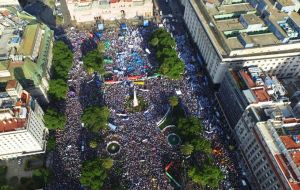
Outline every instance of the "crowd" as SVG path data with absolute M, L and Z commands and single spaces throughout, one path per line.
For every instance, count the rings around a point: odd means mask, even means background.
M 81 187 L 79 180 L 82 162 L 81 148 L 82 136 L 82 128 L 80 119 L 83 111 L 84 107 L 88 101 L 86 101 L 86 96 L 87 92 L 81 92 L 83 91 L 82 87 L 87 79 L 87 74 L 83 68 L 83 64 L 81 60 L 82 56 L 82 43 L 86 40 L 87 36 L 85 32 L 79 32 L 74 29 L 70 29 L 72 30 L 67 31 L 68 41 L 74 54 L 73 61 L 73 65 L 69 73 L 69 77 L 68 82 L 69 90 L 68 95 L 66 98 L 66 102 L 65 113 L 67 121 L 64 130 L 58 131 L 56 135 L 56 139 L 57 147 L 55 152 L 53 166 L 55 178 L 54 183 L 51 184 L 50 189 L 80 189 Z
M 184 109 L 187 114 L 196 116 L 201 118 L 205 131 L 205 137 L 211 140 L 217 165 L 221 168 L 226 178 L 222 182 L 222 189 L 240 188 L 239 180 L 239 176 L 241 172 L 241 168 L 237 168 L 238 162 L 234 154 L 229 151 L 230 143 L 229 137 L 226 132 L 227 128 L 225 120 L 222 115 L 214 96 L 213 92 L 208 85 L 208 80 L 201 70 L 194 64 L 196 61 L 195 53 L 192 47 L 186 39 L 185 34 L 178 31 L 174 31 L 174 36 L 176 40 L 177 48 L 180 57 L 186 64 L 186 71 L 183 79 L 181 82 L 180 89 L 183 95 L 181 98 Z
M 110 122 L 117 126 L 116 130 L 108 132 L 112 135 L 117 135 L 121 148 L 120 153 L 112 157 L 123 160 L 123 180 L 130 180 L 130 189 L 173 189 L 165 174 L 164 167 L 171 161 L 180 159 L 178 151 L 168 144 L 166 137 L 157 126 L 157 122 L 162 118 L 169 108 L 168 97 L 177 94 L 180 98 L 180 103 L 184 109 L 186 115 L 192 115 L 202 118 L 203 125 L 205 130 L 205 137 L 212 140 L 216 160 L 226 177 L 222 184 L 225 190 L 238 185 L 233 183 L 237 181 L 237 171 L 233 157 L 228 150 L 229 141 L 224 130 L 225 123 L 221 117 L 221 112 L 216 110 L 216 102 L 213 95 L 208 87 L 207 79 L 197 64 L 192 47 L 186 39 L 186 35 L 177 30 L 172 29 L 177 44 L 176 48 L 180 58 L 186 63 L 186 70 L 181 79 L 176 81 L 170 80 L 163 77 L 159 77 L 146 80 L 143 86 L 135 85 L 137 95 L 143 97 L 149 106 L 144 111 L 135 113 L 128 112 L 124 103 L 133 93 L 133 82 L 127 81 L 125 76 L 146 75 L 152 64 L 151 56 L 146 51 L 145 36 L 149 36 L 150 30 L 140 27 L 128 27 L 128 30 L 108 30 L 102 33 L 100 39 L 105 42 L 106 49 L 105 53 L 106 69 L 124 81 L 123 82 L 101 88 L 91 81 L 98 77 L 88 76 L 83 68 L 82 53 L 89 50 L 85 42 L 90 42 L 88 32 L 78 31 L 73 28 L 67 31 L 67 37 L 74 54 L 73 66 L 69 73 L 69 90 L 66 102 L 65 112 L 67 119 L 65 129 L 57 133 L 57 148 L 54 154 L 54 172 L 56 180 L 51 185 L 51 189 L 82 189 L 79 180 L 83 158 L 81 147 L 85 138 L 80 118 L 84 108 L 90 105 L 98 105 L 103 103 L 109 107 L 111 113 Z
M 126 30 L 122 29 L 106 30 L 101 33 L 100 41 L 104 44 L 105 49 L 104 58 L 105 67 L 106 71 L 113 73 L 115 80 L 123 79 L 124 77 L 133 76 L 146 76 L 149 69 L 152 67 L 149 61 L 146 51 L 147 44 L 144 39 L 150 34 L 150 31 L 142 27 L 134 27 L 128 26 Z

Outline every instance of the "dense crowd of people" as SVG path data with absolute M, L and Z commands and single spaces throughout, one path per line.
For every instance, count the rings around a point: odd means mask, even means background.
M 54 157 L 54 162 L 53 167 L 56 180 L 51 184 L 50 189 L 79 189 L 81 188 L 78 178 L 79 180 L 80 175 L 82 162 L 81 151 L 80 147 L 81 147 L 82 134 L 81 115 L 83 112 L 84 107 L 86 103 L 86 96 L 82 92 L 82 86 L 88 78 L 87 74 L 83 68 L 82 57 L 82 43 L 86 40 L 87 36 L 85 32 L 79 32 L 73 28 L 67 32 L 68 42 L 72 49 L 74 54 L 73 61 L 73 65 L 69 73 L 69 78 L 68 83 L 69 89 L 68 94 L 66 98 L 66 104 L 65 113 L 67 121 L 64 130 L 58 131 L 56 135 L 56 140 L 57 146 Z
M 104 57 L 105 69 L 113 74 L 115 80 L 121 79 L 125 77 L 132 76 L 146 76 L 148 71 L 152 66 L 149 61 L 146 51 L 147 44 L 144 39 L 148 37 L 151 32 L 142 27 L 136 27 L 126 26 L 126 29 L 119 29 L 107 30 L 101 34 L 100 40 L 104 43 L 105 50 Z
M 116 159 L 123 160 L 123 170 L 122 179 L 130 181 L 130 189 L 173 189 L 165 173 L 164 168 L 170 161 L 181 159 L 178 150 L 168 144 L 167 138 L 160 130 L 157 123 L 165 114 L 169 108 L 168 100 L 170 96 L 177 95 L 186 115 L 191 115 L 201 118 L 205 131 L 205 137 L 212 140 L 214 153 L 218 165 L 222 170 L 226 177 L 222 184 L 224 188 L 237 187 L 234 183 L 237 179 L 237 170 L 228 149 L 229 142 L 224 131 L 224 123 L 221 115 L 221 111 L 217 111 L 216 101 L 212 92 L 209 88 L 207 79 L 197 62 L 194 50 L 187 40 L 186 35 L 179 30 L 172 29 L 177 46 L 176 47 L 180 57 L 184 62 L 186 66 L 185 72 L 180 80 L 172 80 L 162 77 L 152 78 L 144 81 L 144 85 L 136 85 L 123 76 L 138 75 L 147 75 L 147 69 L 151 67 L 151 57 L 145 53 L 146 43 L 143 37 L 151 34 L 146 28 L 128 26 L 127 30 L 107 30 L 101 33 L 100 39 L 106 45 L 105 59 L 112 59 L 112 63 L 105 66 L 106 70 L 112 72 L 124 81 L 100 88 L 92 82 L 95 78 L 96 73 L 90 77 L 83 68 L 82 57 L 82 52 L 87 52 L 89 47 L 85 43 L 90 42 L 88 32 L 78 31 L 73 28 L 67 31 L 68 41 L 74 53 L 73 66 L 69 73 L 69 78 L 68 82 L 69 90 L 66 100 L 65 114 L 68 119 L 64 130 L 57 132 L 57 146 L 54 157 L 54 163 L 53 167 L 56 180 L 50 185 L 48 189 L 82 189 L 79 180 L 82 163 L 85 159 L 81 149 L 82 143 L 85 139 L 82 124 L 80 120 L 84 108 L 90 105 L 97 105 L 104 104 L 110 108 L 110 122 L 118 128 L 109 132 L 105 142 L 109 142 L 111 136 L 117 135 L 121 148 L 120 153 L 111 156 Z M 134 91 L 147 102 L 147 108 L 141 112 L 129 112 L 124 104 L 132 95 Z M 103 97 L 100 91 L 103 90 Z

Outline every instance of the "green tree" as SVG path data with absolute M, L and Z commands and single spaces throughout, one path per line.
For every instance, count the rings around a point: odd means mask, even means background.
M 190 156 L 192 153 L 194 149 L 194 146 L 188 143 L 186 143 L 180 147 L 180 150 L 182 154 L 186 156 Z
M 114 160 L 110 158 L 105 158 L 107 159 L 103 159 L 102 162 L 102 167 L 106 169 L 108 169 L 112 168 L 112 167 L 114 164 Z
M 177 96 L 173 96 L 169 97 L 169 104 L 173 107 L 177 106 L 179 102 L 179 100 Z
M 155 37 L 151 39 L 149 43 L 151 46 L 156 47 L 157 46 L 159 41 L 157 37 Z
M 5 186 L 1 186 L 0 189 L 1 190 L 13 190 L 13 188 L 12 187 L 8 185 L 3 185 Z
M 217 166 L 213 165 L 205 165 L 200 169 L 199 169 L 196 167 L 190 167 L 188 170 L 188 175 L 192 180 L 195 183 L 204 187 L 207 185 L 213 188 L 218 188 L 220 183 L 223 179 L 224 177 L 221 171 Z
M 95 158 L 97 159 L 85 161 L 83 164 L 82 169 L 82 174 L 80 178 L 80 180 L 81 184 L 90 188 L 93 190 L 97 190 L 101 189 L 108 175 L 108 173 L 107 175 L 108 169 L 104 168 L 103 165 L 106 165 L 102 161 L 107 159 Z
M 158 29 L 152 33 L 152 35 L 150 39 L 149 44 L 155 48 L 156 52 L 156 57 L 160 64 L 158 70 L 159 73 L 168 77 L 172 79 L 179 79 L 184 71 L 184 64 L 178 57 L 177 53 L 175 49 L 176 43 L 174 39 L 171 35 L 170 33 L 163 29 Z
M 95 149 L 98 145 L 96 140 L 91 140 L 89 143 L 89 147 Z
M 56 140 L 55 136 L 50 136 L 47 141 L 47 151 L 53 151 L 55 149 L 56 145 Z
M 5 166 L 0 166 L 0 187 L 3 186 L 5 186 L 7 182 L 6 179 L 7 167 Z
M 104 42 L 100 42 L 102 41 L 98 42 L 97 47 L 98 52 L 100 53 L 104 53 L 105 51 L 105 46 Z
M 195 151 L 199 151 L 209 154 L 212 152 L 211 144 L 209 140 L 204 139 L 204 137 L 201 137 L 197 138 L 193 138 L 195 139 L 191 140 L 191 143 L 194 147 Z
M 105 73 L 103 58 L 102 54 L 101 54 L 96 50 L 89 52 L 84 56 L 83 61 L 85 69 L 87 70 L 91 68 L 95 71 L 96 71 L 102 74 Z
M 92 106 L 85 109 L 81 119 L 85 124 L 88 130 L 92 132 L 96 133 L 101 129 L 107 129 L 107 125 L 110 113 L 108 107 L 105 106 L 101 107 L 96 106 Z
M 176 129 L 176 133 L 186 142 L 188 142 L 197 137 L 201 134 L 203 130 L 201 126 L 200 121 L 198 118 L 194 117 L 189 117 L 187 118 L 180 118 L 178 119 L 178 123 Z
M 62 41 L 56 41 L 58 42 L 54 43 L 53 50 L 52 70 L 52 79 L 58 79 L 67 80 L 68 74 L 68 72 L 72 66 L 73 54 L 66 44 Z
M 67 84 L 64 80 L 60 79 L 56 79 L 58 80 L 51 80 L 49 84 L 49 89 L 48 93 L 51 97 L 53 100 L 58 101 L 64 100 L 67 92 Z
M 46 183 L 47 183 L 52 179 L 53 175 L 52 171 L 48 169 L 43 168 L 39 168 L 39 169 L 34 170 L 32 176 L 32 178 L 34 182 L 36 188 L 40 188 L 44 187 Z
M 64 129 L 64 127 L 66 123 L 66 117 L 62 114 L 57 111 L 57 110 L 49 108 L 46 112 L 44 116 L 45 125 L 48 129 L 52 130 L 61 129 L 59 130 Z

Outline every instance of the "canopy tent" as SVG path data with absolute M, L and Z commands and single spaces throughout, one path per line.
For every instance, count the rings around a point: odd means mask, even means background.
M 99 24 L 97 25 L 98 29 L 99 30 L 101 31 L 104 30 L 104 24 Z
M 149 21 L 148 20 L 144 20 L 143 25 L 144 27 L 149 26 Z
M 124 23 L 123 23 L 120 25 L 122 30 L 126 30 L 127 29 L 127 25 Z

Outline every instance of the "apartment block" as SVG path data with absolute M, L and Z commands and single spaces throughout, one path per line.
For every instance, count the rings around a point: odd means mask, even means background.
M 293 114 L 291 107 L 286 103 L 275 103 L 267 106 L 257 105 L 253 105 L 246 109 L 235 128 L 236 137 L 243 157 L 256 180 L 256 184 L 258 184 L 258 189 L 272 190 L 287 189 L 296 190 L 300 188 L 300 179 L 299 160 L 300 158 L 299 121 Z
M 43 111 L 36 100 L 26 91 L 22 87 L 16 80 L 9 80 L 6 85 L 5 89 L 1 89 L 0 96 L 0 159 L 7 159 L 19 157 L 44 153 L 46 150 L 46 141 L 48 134 L 48 129 L 45 127 L 43 119 L 44 112 Z
M 300 3 L 289 0 L 282 1 L 262 0 L 224 0 L 220 1 L 212 0 L 183 0 L 180 2 L 185 6 L 184 15 L 185 22 L 192 37 L 205 61 L 207 69 L 213 82 L 218 85 L 223 79 L 227 67 L 236 68 L 254 65 L 259 66 L 263 71 L 280 78 L 291 77 L 298 77 L 300 74 L 300 46 L 299 37 L 300 15 L 296 12 Z

